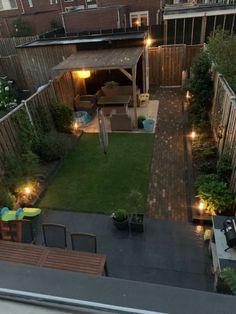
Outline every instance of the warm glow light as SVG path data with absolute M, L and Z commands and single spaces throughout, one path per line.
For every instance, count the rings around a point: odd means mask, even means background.
M 79 125 L 78 124 L 76 121 L 74 124 L 74 129 L 77 130 L 78 130 Z
M 204 204 L 201 202 L 200 201 L 199 208 L 201 211 L 204 209 Z
M 198 234 L 202 232 L 203 231 L 203 227 L 201 225 L 197 225 L 195 231 L 196 229 L 196 233 L 198 233 Z
M 193 131 L 191 133 L 191 138 L 194 139 L 196 138 L 196 133 L 197 132 Z
M 190 99 L 191 98 L 190 93 L 191 92 L 187 91 L 186 96 L 187 99 Z
M 134 23 L 138 26 L 141 26 L 141 22 L 138 20 Z
M 31 189 L 29 187 L 25 187 L 25 189 L 24 189 L 26 194 L 29 195 L 31 193 Z
M 146 40 L 146 44 L 147 46 L 151 46 L 152 42 L 152 38 L 150 37 L 149 36 Z
M 91 76 L 91 72 L 88 70 L 82 70 L 77 72 L 79 77 L 80 78 L 81 78 L 85 79 L 90 77 Z

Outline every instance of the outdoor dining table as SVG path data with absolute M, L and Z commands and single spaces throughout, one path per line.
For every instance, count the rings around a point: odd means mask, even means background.
M 4 241 L 0 240 L 0 261 L 7 261 L 9 262 L 26 264 L 34 266 L 50 268 L 69 271 L 85 273 L 95 275 L 103 275 L 106 264 L 106 256 L 104 255 L 92 253 L 77 251 L 73 251 L 69 249 L 63 249 L 47 247 L 36 245 L 16 242 Z

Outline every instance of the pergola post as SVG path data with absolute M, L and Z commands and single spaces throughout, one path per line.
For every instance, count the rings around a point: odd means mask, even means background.
M 136 65 L 132 67 L 132 83 L 133 99 L 134 116 L 134 125 L 136 129 L 137 127 L 137 90 L 136 81 L 137 69 L 137 65 Z

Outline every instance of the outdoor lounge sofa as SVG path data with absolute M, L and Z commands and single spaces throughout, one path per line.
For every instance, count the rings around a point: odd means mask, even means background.
M 74 107 L 75 111 L 87 111 L 90 115 L 94 115 L 92 114 L 95 113 L 97 106 L 97 99 L 96 95 L 81 95 L 77 94 L 74 100 Z
M 114 110 L 111 113 L 110 117 L 111 129 L 113 131 L 131 131 L 132 129 L 132 120 L 130 115 L 127 110 L 127 112 L 122 112 Z

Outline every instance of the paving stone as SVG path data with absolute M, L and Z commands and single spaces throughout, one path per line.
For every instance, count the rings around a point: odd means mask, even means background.
M 155 174 L 155 180 L 151 180 L 149 188 L 149 199 L 157 199 L 156 204 L 155 211 L 150 211 L 150 203 L 148 209 L 149 216 L 154 218 L 179 220 L 183 222 L 188 222 L 188 216 L 186 200 L 186 190 L 185 175 L 186 167 L 184 155 L 183 121 L 182 98 L 181 89 L 169 89 L 158 89 L 156 96 L 159 101 L 159 113 L 158 111 L 156 134 L 154 142 L 154 151 L 151 169 L 153 174 Z M 168 204 L 174 204 L 170 211 Z

